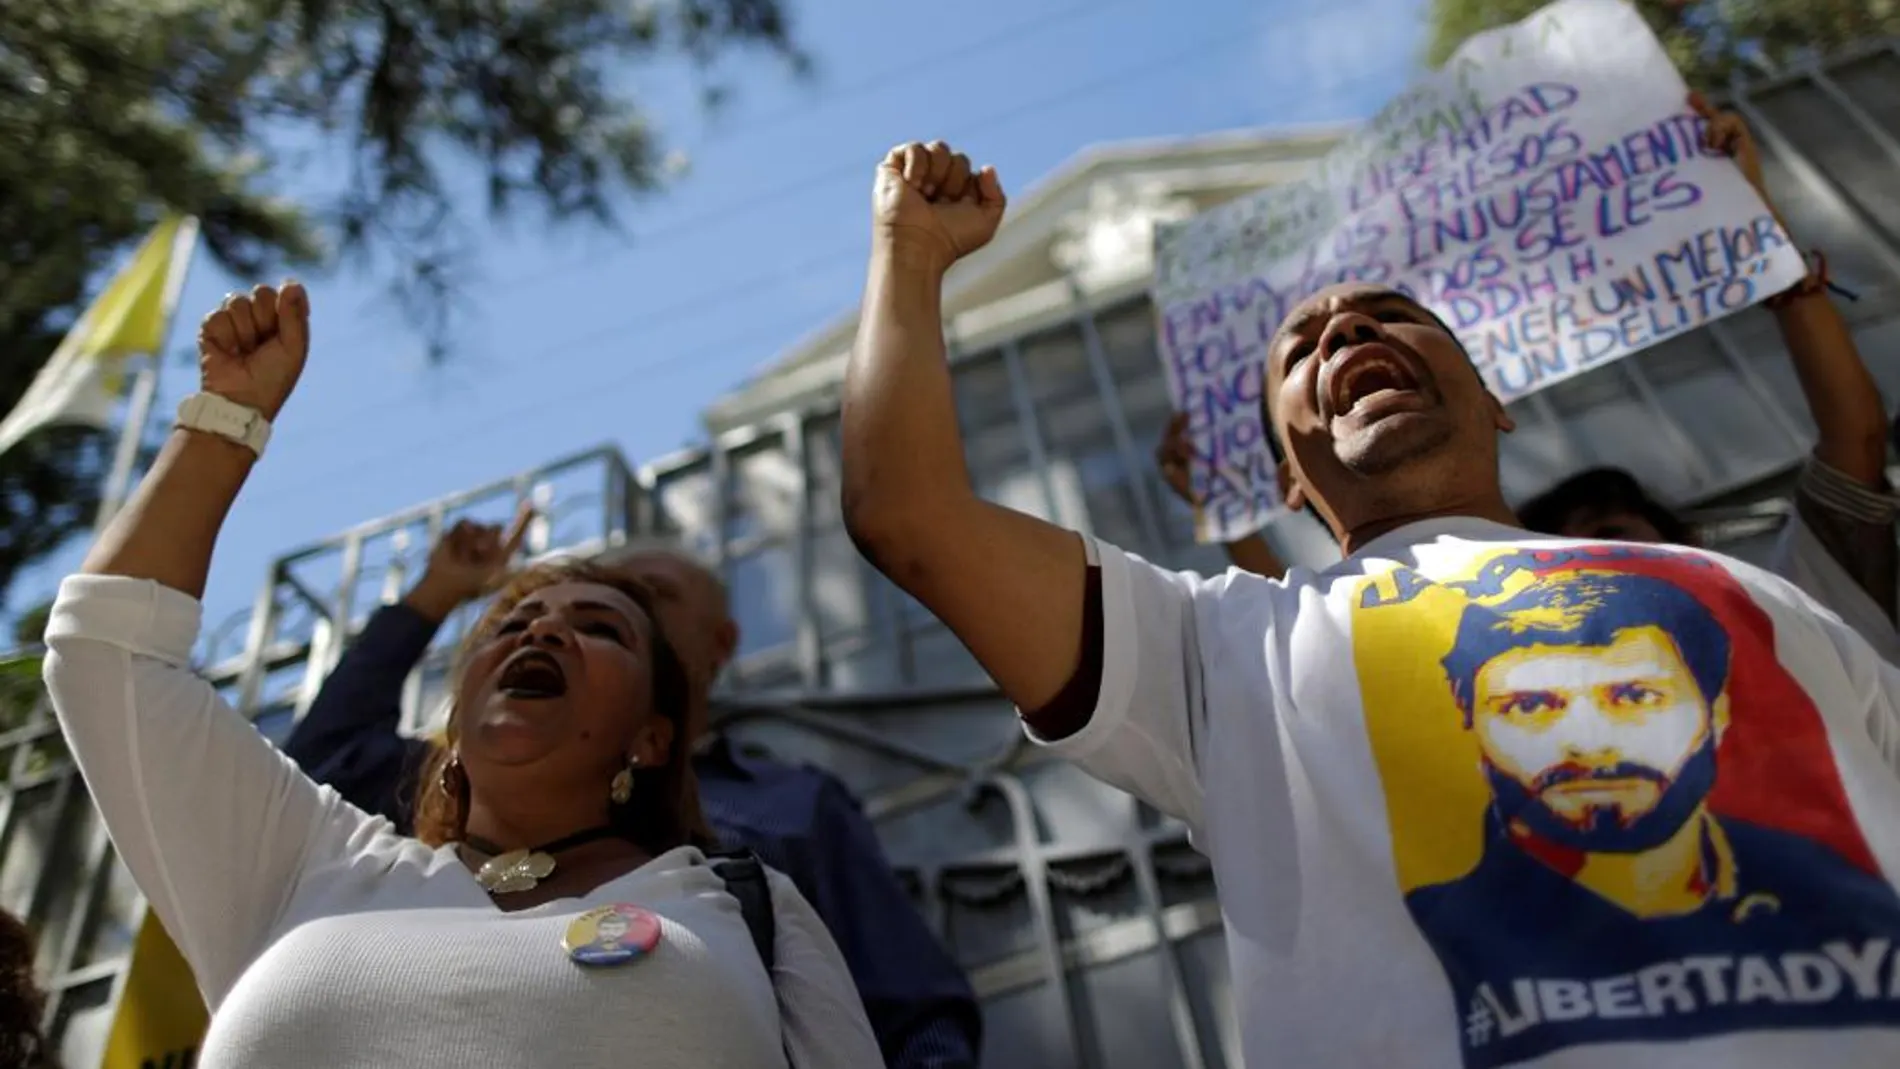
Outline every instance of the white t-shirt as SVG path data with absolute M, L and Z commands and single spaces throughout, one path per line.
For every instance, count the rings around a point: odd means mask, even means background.
M 870 1069 L 883 1063 L 845 964 L 819 918 L 784 875 L 769 873 L 777 929 L 775 974 L 768 978 L 736 901 L 696 848 L 677 848 L 585 895 L 511 913 L 499 910 L 448 846 L 432 850 L 309 781 L 185 665 L 199 628 L 201 606 L 186 595 L 146 581 L 84 575 L 65 580 L 48 626 L 47 681 L 67 738 L 122 857 L 193 969 L 214 1018 L 196 1063 L 204 1069 L 407 1069 L 530 1066 L 588 1069 L 719 1066 Z M 653 953 L 619 967 L 582 967 L 561 945 L 571 921 L 591 907 L 634 904 L 658 916 L 663 934 Z
M 1234 570 L 1215 580 L 1165 571 L 1099 543 L 1104 621 L 1103 680 L 1093 720 L 1055 749 L 1186 823 L 1216 871 L 1249 1067 L 1600 1067 L 1849 1068 L 1900 1066 L 1900 720 L 1895 716 L 1896 670 L 1782 579 L 1708 553 L 1674 548 L 1548 540 L 1480 520 L 1419 523 L 1382 538 L 1333 568 L 1272 581 Z

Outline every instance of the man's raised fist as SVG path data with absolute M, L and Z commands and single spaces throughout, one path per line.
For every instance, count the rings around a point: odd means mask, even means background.
M 231 294 L 202 321 L 198 337 L 202 390 L 257 410 L 273 421 L 296 385 L 309 349 L 309 302 L 303 286 L 287 281 L 281 291 L 260 284 L 247 295 Z
M 940 140 L 927 144 L 915 142 L 893 148 L 878 167 L 874 189 L 874 233 L 876 241 L 917 246 L 936 258 L 943 269 L 989 243 L 1003 218 L 1007 200 L 993 166 L 974 171 L 968 157 L 956 152 Z

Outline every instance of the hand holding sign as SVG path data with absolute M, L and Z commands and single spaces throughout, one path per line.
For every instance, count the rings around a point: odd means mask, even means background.
M 1187 413 L 1196 462 L 1190 466 L 1200 539 L 1224 542 L 1257 529 L 1281 509 L 1259 409 L 1258 369 L 1275 326 L 1290 309 L 1330 284 L 1360 282 L 1392 288 L 1428 307 L 1454 331 L 1495 396 L 1507 403 L 1668 340 L 1783 291 L 1806 276 L 1806 266 L 1761 194 L 1761 158 L 1743 121 L 1688 96 L 1688 89 L 1639 13 L 1622 0 L 1558 0 L 1524 21 L 1470 38 L 1441 70 L 1417 83 L 1316 164 L 1310 176 L 1222 204 L 1187 222 L 1157 228 L 1155 286 L 1161 353 L 1175 407 Z
M 943 270 L 990 242 L 1005 215 L 1006 199 L 995 169 L 987 166 L 975 171 L 966 155 L 955 152 L 941 140 L 927 144 L 915 142 L 893 148 L 878 167 L 874 188 L 874 241 L 887 247 L 905 246 L 927 255 Z
M 1766 191 L 1759 148 L 1745 120 L 1736 112 L 1716 109 L 1702 93 L 1696 92 L 1689 96 L 1689 106 L 1706 124 L 1703 140 L 1705 147 L 1731 157 L 1750 184 L 1769 206 L 1774 207 Z

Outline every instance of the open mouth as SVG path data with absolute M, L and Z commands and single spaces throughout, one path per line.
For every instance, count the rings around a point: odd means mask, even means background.
M 1349 414 L 1362 405 L 1390 395 L 1420 390 L 1421 381 L 1411 363 L 1396 350 L 1386 344 L 1370 343 L 1352 348 L 1334 363 L 1328 384 L 1330 406 L 1335 416 Z
M 516 652 L 505 661 L 501 671 L 498 687 L 501 693 L 511 698 L 530 700 L 556 698 L 565 694 L 567 687 L 564 671 L 554 657 L 540 649 L 524 649 Z

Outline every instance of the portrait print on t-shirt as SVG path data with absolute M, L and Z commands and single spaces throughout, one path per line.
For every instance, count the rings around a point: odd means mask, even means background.
M 1773 623 L 1729 573 L 1703 557 L 1656 548 L 1610 546 L 1478 552 L 1462 574 L 1426 577 L 1407 568 L 1367 579 L 1353 605 L 1355 659 L 1375 764 L 1383 784 L 1400 892 L 1449 979 L 1466 1067 L 1508 1066 L 1578 1044 L 1660 1042 L 1746 1030 L 1835 1028 L 1900 1022 L 1900 898 L 1880 871 L 1850 808 L 1816 707 L 1777 659 Z

